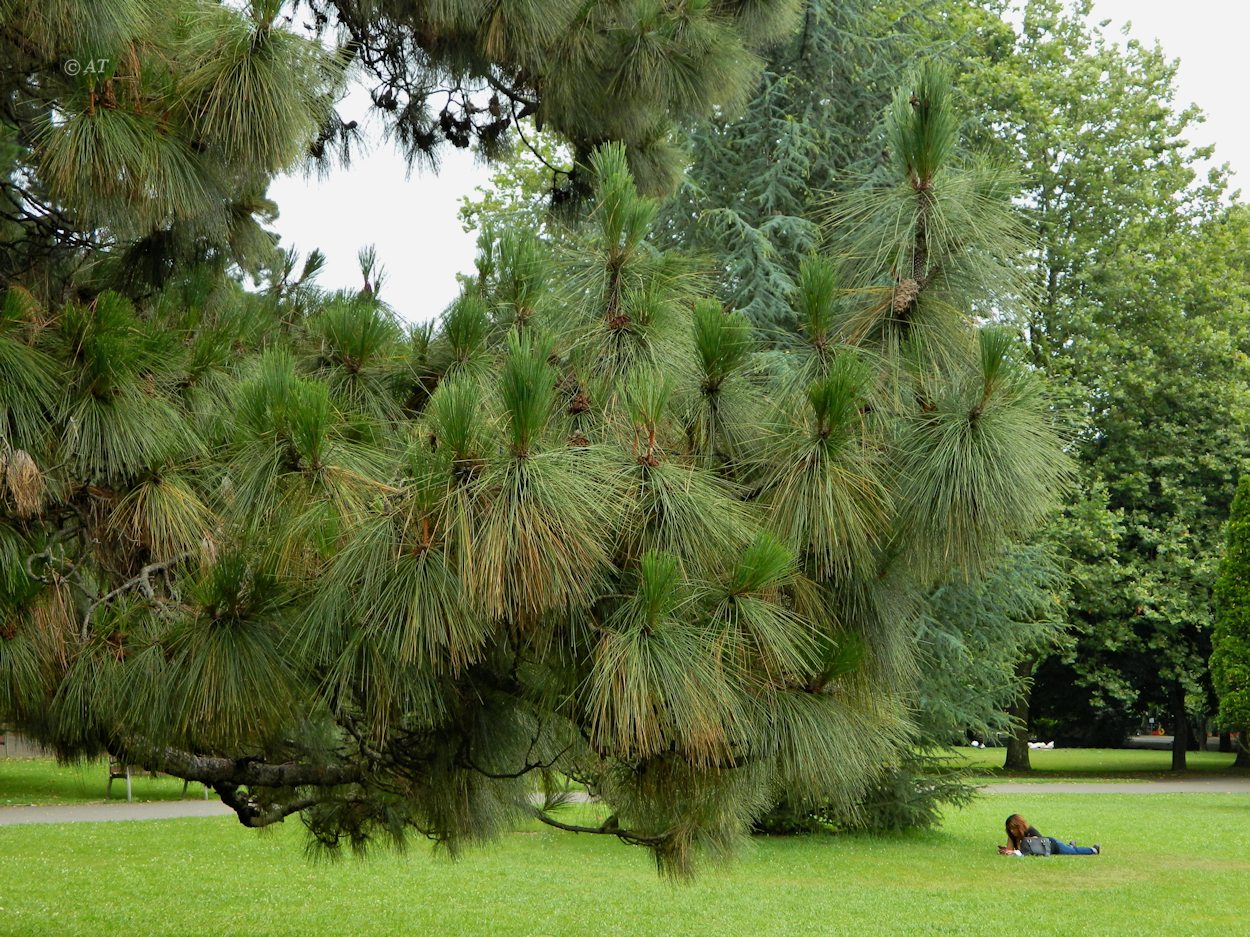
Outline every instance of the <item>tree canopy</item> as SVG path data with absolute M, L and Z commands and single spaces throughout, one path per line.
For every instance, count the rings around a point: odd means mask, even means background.
M 1242 750 L 1248 746 L 1244 731 L 1250 724 L 1250 527 L 1250 476 L 1243 475 L 1239 481 L 1227 528 L 1227 541 L 1214 591 L 1216 615 L 1212 643 L 1211 667 L 1215 689 L 1219 698 L 1219 722 L 1225 728 L 1242 731 Z
M 1175 62 L 1134 40 L 1120 46 L 1089 20 L 1090 4 L 1032 0 L 1009 49 L 995 44 L 993 57 L 965 77 L 970 94 L 987 105 L 987 143 L 1001 146 L 1022 164 L 1039 249 L 1036 270 L 1037 302 L 1022 308 L 1033 363 L 1053 378 L 1057 394 L 1069 401 L 1083 493 L 1070 505 L 1057 535 L 1075 573 L 1068 618 L 1081 637 L 1041 667 L 1033 712 L 1070 741 L 1117 743 L 1151 708 L 1168 711 L 1181 743 L 1191 714 L 1210 712 L 1207 666 L 1214 571 L 1238 467 L 1247 454 L 1243 426 L 1246 409 L 1246 242 L 1243 209 L 1228 206 L 1225 171 L 1199 174 L 1199 162 L 1212 152 L 1191 144 L 1201 112 L 1175 106 Z
M 205 0 L 5 0 L 0 6 L 0 51 L 6 63 L 0 143 L 4 235 L 0 275 L 28 282 L 58 265 L 57 285 L 90 256 L 96 283 L 130 289 L 163 282 L 179 264 L 236 264 L 253 276 L 281 261 L 263 227 L 276 208 L 264 195 L 271 176 L 296 167 L 328 169 L 349 160 L 361 122 L 335 110 L 349 75 L 369 81 L 374 107 L 409 160 L 436 167 L 442 147 L 475 145 L 489 159 L 524 134 L 524 123 L 548 128 L 572 144 L 583 163 L 593 148 L 611 139 L 626 143 L 633 174 L 650 192 L 670 189 L 682 170 L 684 128 L 700 117 L 733 109 L 748 97 L 760 71 L 757 49 L 795 27 L 800 0 L 733 0 L 672 4 L 617 0 L 589 4 L 488 2 L 484 0 L 416 4 L 363 0 L 249 0 L 241 5 Z M 568 193 L 585 193 L 579 182 Z
M 698 855 L 724 853 L 775 800 L 853 804 L 879 770 L 879 744 L 904 734 L 918 603 L 935 580 L 985 569 L 1052 505 L 1066 463 L 1043 396 L 1010 334 L 978 324 L 978 302 L 1006 274 L 1006 241 L 952 236 L 962 220 L 980 232 L 1011 232 L 1010 191 L 954 158 L 957 124 L 942 71 L 926 67 L 895 98 L 888 117 L 893 171 L 835 210 L 839 262 L 813 254 L 799 269 L 795 337 L 783 351 L 757 349 L 748 320 L 711 300 L 697 262 L 648 241 L 660 206 L 638 192 L 620 145 L 595 151 L 591 215 L 559 251 L 522 229 L 484 237 L 477 276 L 433 330 L 402 328 L 373 289 L 328 295 L 315 287 L 316 264 L 282 263 L 251 293 L 213 264 L 181 265 L 157 291 L 87 291 L 55 307 L 11 283 L 0 323 L 6 486 L 0 517 L 0 712 L 64 756 L 101 752 L 209 784 L 249 827 L 300 813 L 317 843 L 332 849 L 418 833 L 458 850 L 524 813 L 558 826 L 567 777 L 582 781 L 614 810 L 597 832 L 649 847 L 664 871 L 688 873 Z

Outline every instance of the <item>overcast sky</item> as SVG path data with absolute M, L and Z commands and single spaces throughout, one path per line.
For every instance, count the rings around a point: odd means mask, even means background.
M 467 152 L 447 148 L 440 173 L 416 172 L 406 180 L 403 161 L 369 122 L 368 96 L 357 94 L 345 101 L 340 109 L 346 119 L 359 119 L 374 130 L 372 151 L 357 156 L 349 170 L 339 170 L 324 181 L 293 176 L 276 180 L 269 190 L 281 209 L 276 228 L 286 246 L 293 245 L 303 254 L 319 246 L 329 258 L 320 282 L 327 288 L 360 286 L 356 254 L 360 247 L 373 243 L 388 274 L 381 294 L 403 318 L 414 322 L 434 319 L 457 294 L 456 273 L 472 270 L 474 235 L 463 233 L 456 217 L 460 196 L 487 182 L 488 174 Z M 1160 41 L 1168 57 L 1180 59 L 1177 106 L 1196 102 L 1208 116 L 1191 143 L 1216 145 L 1216 162 L 1228 162 L 1237 174 L 1233 182 L 1250 191 L 1250 125 L 1245 118 L 1244 83 L 1239 76 L 1245 70 L 1246 36 L 1250 34 L 1250 0 L 1095 0 L 1094 19 L 1110 19 L 1113 35 L 1131 19 L 1132 35 L 1146 42 Z

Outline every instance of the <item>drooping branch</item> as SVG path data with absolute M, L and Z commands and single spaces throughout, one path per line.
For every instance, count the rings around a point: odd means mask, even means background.
M 215 791 L 222 802 L 231 808 L 245 827 L 258 828 L 282 821 L 285 817 L 316 805 L 332 796 L 327 789 L 360 782 L 363 776 L 362 766 L 353 764 L 292 762 L 272 763 L 251 757 L 235 758 L 198 754 L 168 747 L 154 749 L 144 746 L 138 739 L 129 739 L 123 747 L 122 756 L 146 769 L 201 783 Z M 282 803 L 264 804 L 252 793 L 255 788 L 317 788 L 321 789 Z
M 542 823 L 567 832 L 615 836 L 628 844 L 655 846 L 662 844 L 668 838 L 663 835 L 654 835 L 642 834 L 623 829 L 616 825 L 614 816 L 609 817 L 601 826 L 595 827 L 567 824 L 557 820 L 538 807 L 530 806 L 528 812 Z

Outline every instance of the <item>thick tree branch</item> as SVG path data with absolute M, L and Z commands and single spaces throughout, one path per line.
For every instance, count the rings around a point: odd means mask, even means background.
M 235 811 L 242 825 L 252 828 L 259 828 L 283 821 L 288 816 L 315 805 L 322 799 L 317 796 L 308 796 L 262 809 L 250 795 L 240 794 L 237 785 L 223 783 L 213 786 L 222 802 Z
M 272 824 L 334 796 L 327 791 L 315 791 L 282 803 L 263 805 L 252 793 L 253 788 L 331 788 L 360 782 L 363 773 L 359 765 L 332 763 L 316 764 L 297 762 L 270 763 L 256 758 L 234 758 L 197 754 L 169 747 L 152 749 L 132 739 L 123 746 L 121 757 L 146 769 L 201 783 L 215 791 L 223 803 L 230 807 L 244 826 L 258 828 Z
M 334 763 L 316 764 L 299 762 L 271 763 L 251 758 L 232 758 L 196 754 L 167 747 L 160 749 L 143 751 L 134 759 L 145 768 L 199 782 L 216 789 L 221 785 L 272 787 L 330 787 L 359 782 L 362 778 L 361 768 L 356 765 Z

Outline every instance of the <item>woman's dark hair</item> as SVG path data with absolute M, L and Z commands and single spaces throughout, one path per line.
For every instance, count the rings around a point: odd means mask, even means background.
M 1029 824 L 1023 817 L 1017 814 L 1012 814 L 1006 819 L 1005 824 L 1006 832 L 1013 849 L 1018 849 L 1021 841 L 1025 838 L 1029 829 Z

